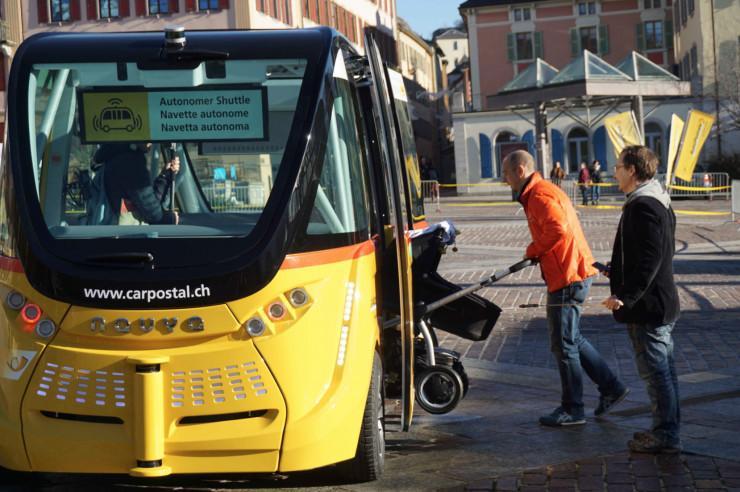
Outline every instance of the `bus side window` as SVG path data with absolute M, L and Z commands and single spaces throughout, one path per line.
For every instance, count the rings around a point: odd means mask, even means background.
M 326 150 L 316 200 L 307 231 L 309 235 L 340 234 L 367 231 L 369 223 L 367 183 L 363 169 L 365 165 L 364 154 L 360 145 L 356 124 L 356 116 L 349 83 L 341 79 L 335 79 L 338 89 L 332 110 Z

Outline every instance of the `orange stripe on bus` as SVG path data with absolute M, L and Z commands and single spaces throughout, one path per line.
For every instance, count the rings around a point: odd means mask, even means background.
M 0 270 L 10 271 L 16 273 L 23 273 L 24 271 L 22 264 L 18 258 L 13 258 L 4 256 L 0 256 Z
M 349 246 L 333 249 L 313 252 L 293 254 L 287 255 L 280 269 L 298 268 L 322 265 L 332 263 L 348 260 L 356 259 L 366 255 L 374 253 L 375 247 L 372 239 L 365 242 Z

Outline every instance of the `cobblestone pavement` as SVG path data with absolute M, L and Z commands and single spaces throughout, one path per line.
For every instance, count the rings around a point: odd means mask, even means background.
M 559 378 L 548 344 L 544 308 L 519 309 L 519 303 L 544 303 L 545 289 L 538 268 L 528 268 L 481 291 L 504 310 L 488 341 L 473 343 L 439 332 L 441 345 L 461 352 L 471 383 L 467 398 L 450 414 L 434 416 L 417 409 L 410 433 L 398 432 L 398 405 L 388 401 L 386 472 L 381 480 L 366 484 L 338 483 L 332 468 L 306 473 L 260 477 L 174 477 L 159 481 L 138 481 L 128 477 L 47 477 L 43 490 L 239 490 L 243 489 L 374 490 L 463 490 L 635 491 L 740 490 L 740 231 L 740 224 L 728 223 L 728 202 L 675 202 L 677 210 L 709 212 L 713 215 L 679 214 L 675 267 L 683 312 L 674 333 L 682 403 L 682 436 L 684 452 L 676 456 L 646 456 L 626 453 L 626 443 L 632 433 L 650 426 L 650 409 L 643 383 L 638 378 L 627 334 L 598 303 L 609 294 L 605 278 L 598 278 L 591 291 L 592 304 L 585 309 L 582 330 L 632 390 L 627 400 L 605 419 L 588 418 L 586 426 L 555 430 L 539 426 L 536 419 L 558 405 L 560 390 Z M 462 231 L 458 241 L 459 252 L 445 255 L 440 270 L 444 276 L 460 284 L 470 283 L 520 259 L 530 238 L 520 207 L 508 203 L 478 207 L 479 198 L 443 200 L 441 211 L 429 214 L 432 221 L 450 217 Z M 579 208 L 584 229 L 598 260 L 607 261 L 619 215 L 618 207 L 591 208 Z M 29 487 L 28 476 L 0 478 L 0 489 L 19 490 Z M 598 402 L 598 390 L 586 381 L 583 395 L 589 414 Z

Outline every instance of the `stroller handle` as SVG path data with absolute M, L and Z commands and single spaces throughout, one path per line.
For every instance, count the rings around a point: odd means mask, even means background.
M 441 307 L 489 285 L 511 274 L 530 266 L 534 265 L 535 261 L 531 259 L 525 259 L 507 267 L 497 271 L 490 277 L 461 290 L 430 303 L 423 305 L 416 305 L 419 312 L 416 316 L 418 318 L 427 314 Z

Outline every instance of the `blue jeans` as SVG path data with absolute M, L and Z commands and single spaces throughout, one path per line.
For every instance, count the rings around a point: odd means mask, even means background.
M 580 189 L 582 197 L 582 204 L 584 205 L 588 205 L 588 196 L 589 188 L 587 185 L 583 184 L 579 184 Z
M 592 185 L 591 190 L 591 202 L 594 203 L 600 200 L 600 186 L 594 185 Z
M 561 382 L 561 404 L 564 410 L 578 419 L 584 415 L 584 407 L 582 399 L 583 389 L 583 370 L 597 386 L 601 395 L 614 395 L 624 391 L 624 387 L 610 369 L 601 355 L 580 332 L 579 327 L 582 304 L 586 299 L 592 282 L 592 277 L 580 282 L 575 282 L 556 292 L 548 293 L 547 315 L 550 339 L 550 347 L 558 365 Z
M 676 371 L 674 365 L 672 331 L 674 323 L 655 327 L 645 324 L 628 324 L 629 334 L 634 348 L 637 367 L 640 377 L 645 381 L 651 402 L 653 421 L 651 432 L 667 445 L 674 445 L 679 443 L 680 417 L 679 392 Z

